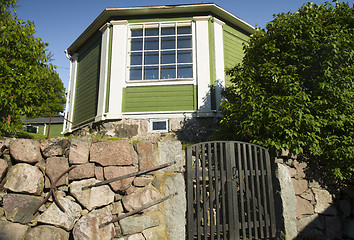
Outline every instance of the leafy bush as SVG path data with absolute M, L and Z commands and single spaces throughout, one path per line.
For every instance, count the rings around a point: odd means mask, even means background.
M 22 118 L 25 114 L 29 117 L 39 117 L 45 115 L 52 111 L 57 113 L 63 111 L 65 100 L 65 90 L 63 84 L 59 78 L 54 66 L 50 63 L 50 54 L 46 54 L 47 43 L 43 43 L 41 39 L 35 36 L 34 22 L 25 22 L 17 18 L 15 11 L 10 10 L 15 7 L 17 0 L 2 0 L 0 4 L 0 137 L 3 135 L 13 135 L 17 132 L 22 130 Z
M 354 173 L 354 71 L 354 9 L 345 3 L 337 3 L 333 4 L 327 3 L 319 5 L 309 3 L 303 6 L 296 12 L 276 15 L 273 21 L 267 24 L 266 30 L 259 28 L 244 47 L 245 55 L 242 63 L 228 70 L 233 85 L 225 90 L 224 94 L 226 98 L 222 107 L 224 118 L 220 124 L 219 133 L 228 138 L 249 141 L 262 145 L 274 150 L 282 148 L 286 148 L 297 154 L 304 154 L 311 157 L 330 170 L 338 177 L 342 179 L 353 179 Z

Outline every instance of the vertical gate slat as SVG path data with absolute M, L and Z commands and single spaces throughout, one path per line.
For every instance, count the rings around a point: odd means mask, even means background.
M 239 225 L 240 227 L 238 215 L 239 214 L 238 201 L 238 197 L 237 180 L 239 180 L 237 172 L 236 162 L 235 151 L 235 144 L 236 143 L 232 142 L 229 144 L 230 152 L 229 159 L 231 166 L 232 172 L 231 170 L 232 175 L 231 177 L 232 199 L 232 203 L 233 207 L 231 208 L 233 212 L 233 224 L 236 238 L 237 237 L 239 237 Z
M 232 212 L 234 205 L 233 207 L 232 191 L 232 187 L 231 183 L 232 179 L 232 168 L 230 158 L 231 154 L 231 150 L 230 148 L 231 144 L 229 143 L 227 144 L 226 145 L 226 173 L 227 193 L 229 194 L 226 194 L 227 198 L 228 215 L 229 235 L 230 233 L 229 239 L 234 239 L 236 238 L 234 228 L 233 229 L 234 224 L 234 220 L 233 211 Z
M 269 200 L 271 204 L 269 205 L 270 209 L 270 214 L 271 222 L 270 233 L 272 238 L 273 236 L 274 238 L 276 229 L 275 222 L 275 214 L 273 194 L 272 181 L 271 171 L 270 160 L 270 156 L 268 151 L 265 152 L 266 158 L 267 173 L 268 187 L 269 187 L 268 192 L 269 196 Z
M 256 239 L 258 239 L 257 222 L 257 216 L 256 211 L 257 213 L 256 204 L 257 199 L 255 195 L 255 189 L 254 176 L 255 171 L 253 166 L 253 162 L 252 145 L 248 145 L 248 156 L 249 164 L 250 176 L 251 186 L 252 204 L 252 208 L 253 222 L 252 220 L 253 226 L 253 234 L 249 237 L 253 236 Z
M 262 208 L 263 208 L 261 200 L 260 180 L 263 170 L 259 168 L 259 163 L 258 165 L 259 159 L 259 153 L 261 153 L 261 149 L 259 147 L 255 147 L 254 155 L 256 174 L 256 181 L 258 205 L 258 214 L 259 228 L 260 238 L 264 238 L 264 233 L 263 228 L 264 222 L 262 216 Z
M 187 235 L 189 240 L 195 239 L 194 238 L 194 230 L 196 225 L 195 224 L 193 211 L 194 199 L 193 178 L 194 178 L 193 173 L 193 164 L 192 166 L 193 161 L 186 161 L 186 166 L 187 176 L 189 180 L 190 181 L 186 181 L 187 193 L 187 210 L 188 208 L 187 217 L 187 224 L 189 225 Z M 192 159 L 192 152 L 193 148 L 187 148 L 187 159 Z
M 266 182 L 265 175 L 268 175 L 267 170 L 264 165 L 265 156 L 263 155 L 265 154 L 263 150 L 261 153 L 260 169 L 261 168 L 263 172 L 262 177 L 262 184 L 263 206 L 264 212 L 263 210 L 265 222 L 265 226 L 266 232 L 265 230 L 266 236 L 264 237 L 269 238 L 269 232 L 270 220 L 268 212 L 268 200 L 266 191 L 267 185 L 266 187 Z
M 227 239 L 228 238 L 226 226 L 227 222 L 226 221 L 226 205 L 225 194 L 226 196 L 225 186 L 226 180 L 224 162 L 225 158 L 224 157 L 224 147 L 225 143 L 220 143 L 220 164 L 221 172 L 220 170 L 221 178 L 221 194 L 222 203 L 221 207 L 222 211 L 222 217 L 223 235 L 223 239 Z
M 243 160 L 245 175 L 245 189 L 246 197 L 247 213 L 246 211 L 247 217 L 248 236 L 249 238 L 252 236 L 251 227 L 252 222 L 251 219 L 250 199 L 251 198 L 250 194 L 249 183 L 249 177 L 250 173 L 248 169 L 247 156 L 247 149 L 245 144 L 242 144 L 243 152 Z
M 214 205 L 215 195 L 216 193 L 214 187 L 214 183 L 212 174 L 213 170 L 212 172 L 213 167 L 212 160 L 211 143 L 208 143 L 208 168 L 209 186 L 209 208 L 210 214 L 209 212 L 210 220 L 210 232 L 211 240 L 214 240 L 215 231 L 214 212 Z
M 245 176 L 244 169 L 242 166 L 242 160 L 241 162 L 242 157 L 241 152 L 241 144 L 239 143 L 237 144 L 238 152 L 238 167 L 240 182 L 240 208 L 241 206 L 240 213 L 241 222 L 242 232 L 242 236 L 244 240 L 246 237 L 246 226 L 245 217 L 244 213 L 245 213 L 244 201 L 245 194 L 244 196 L 245 191 L 244 180 Z
M 205 158 L 205 145 L 203 144 L 202 143 L 201 150 L 202 155 L 201 153 L 202 173 L 202 186 L 203 204 L 203 225 L 204 235 L 204 239 L 207 239 L 208 228 L 208 224 L 207 207 L 207 201 L 206 178 L 206 174 L 205 169 L 206 171 Z
M 220 240 L 220 219 L 219 196 L 220 192 L 219 187 L 219 172 L 218 162 L 219 164 L 218 157 L 218 143 L 214 142 L 214 150 L 213 154 L 214 158 L 214 167 L 215 183 L 215 192 L 216 210 L 216 223 L 215 221 L 216 226 L 216 230 L 217 240 Z
M 201 227 L 201 218 L 199 209 L 201 209 L 200 192 L 200 183 L 199 164 L 199 160 L 200 160 L 199 156 L 200 152 L 199 145 L 197 145 L 196 148 L 196 154 L 195 158 L 196 162 L 196 168 L 195 172 L 196 176 L 196 196 L 197 196 L 196 200 L 196 204 L 197 208 L 195 211 L 195 212 L 197 216 L 197 236 L 198 240 L 202 239 L 201 238 L 200 225 Z

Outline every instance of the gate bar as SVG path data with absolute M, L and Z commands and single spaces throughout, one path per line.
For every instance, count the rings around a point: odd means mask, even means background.
M 143 170 L 137 172 L 131 173 L 121 176 L 103 181 L 87 186 L 82 187 L 82 190 L 85 190 L 94 187 L 101 186 L 105 184 L 113 182 L 127 178 L 144 174 L 149 172 L 158 170 L 164 168 L 165 168 L 171 165 L 176 164 L 176 161 L 172 161 L 174 162 L 171 162 L 159 165 L 158 166 Z

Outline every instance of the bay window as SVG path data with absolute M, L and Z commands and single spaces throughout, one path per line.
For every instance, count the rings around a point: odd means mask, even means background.
M 129 56 L 129 81 L 150 80 L 193 79 L 193 64 L 192 29 L 191 22 L 171 22 L 167 23 L 163 23 L 141 24 L 134 24 L 130 25 L 129 38 L 130 45 Z

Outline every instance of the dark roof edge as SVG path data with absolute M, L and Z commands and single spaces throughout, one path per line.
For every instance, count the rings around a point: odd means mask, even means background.
M 24 123 L 27 124 L 48 124 L 49 122 L 50 117 L 39 117 L 41 118 L 24 119 L 23 120 Z M 63 117 L 57 116 L 52 116 L 51 123 L 63 123 L 64 121 Z
M 67 50 L 70 55 L 73 55 L 78 48 L 90 37 L 108 21 L 111 17 L 116 16 L 143 15 L 164 14 L 192 13 L 206 12 L 210 12 L 214 13 L 221 18 L 225 20 L 251 34 L 255 32 L 255 28 L 251 25 L 229 12 L 224 9 L 213 3 L 207 3 L 205 4 L 174 5 L 155 6 L 139 7 L 117 8 L 106 8 L 86 29 L 71 45 Z

